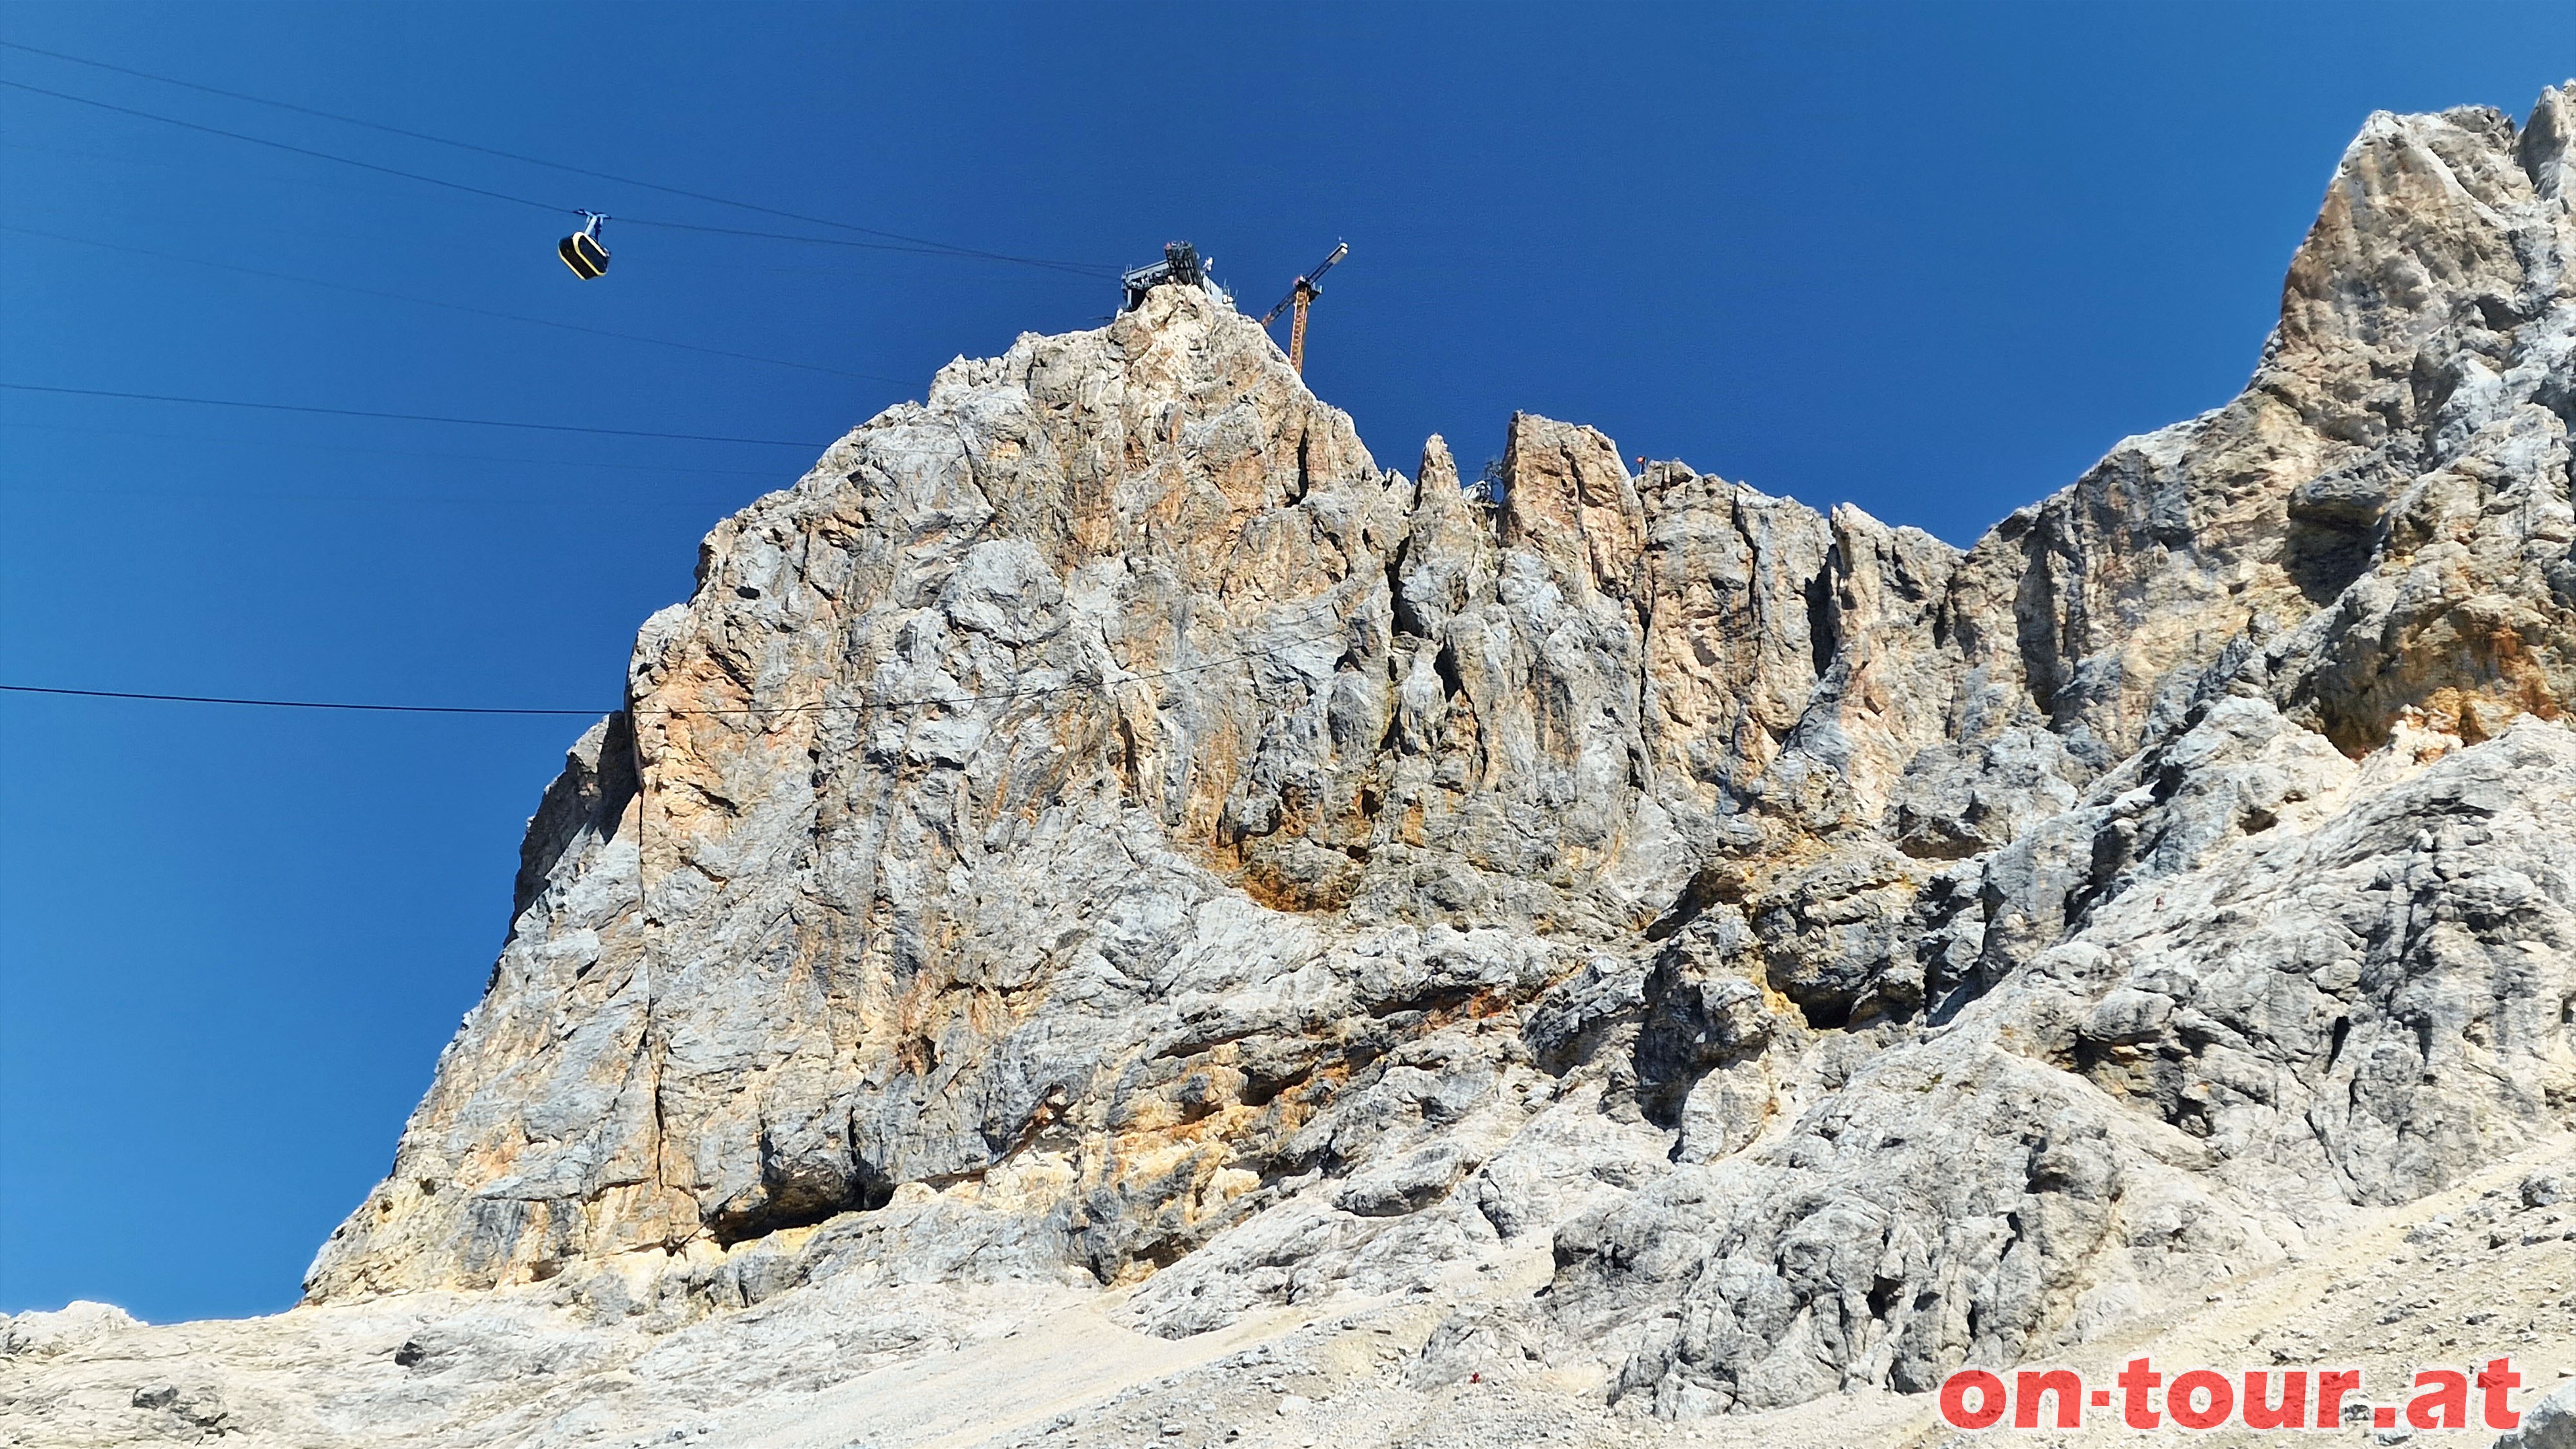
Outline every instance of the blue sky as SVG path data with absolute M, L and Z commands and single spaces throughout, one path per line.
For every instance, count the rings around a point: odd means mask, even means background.
M 1598 425 L 1624 445 L 1821 504 L 1846 500 L 1957 541 L 2071 479 L 2118 439 L 2223 403 L 2250 370 L 2331 167 L 2367 113 L 2487 102 L 2515 112 L 2576 66 L 2576 12 L 2565 6 L 1245 6 L 777 7 L 31 5 L 0 7 L 0 38 L 707 193 L 981 248 L 1116 267 L 1189 236 L 1255 310 L 1342 237 L 1353 249 L 1316 309 L 1308 375 L 1389 465 L 1410 470 L 1429 431 L 1481 460 L 1516 407 Z M 315 1246 L 373 1182 L 502 937 L 520 829 L 579 722 L 327 715 L 0 695 L 0 1312 L 99 1297 L 157 1320 L 285 1308 Z M 1115 283 L 1043 268 L 609 224 L 611 276 L 578 284 L 551 255 L 567 217 L 0 86 L 0 307 L 10 331 L 0 382 L 820 443 L 920 388 L 943 360 L 1102 320 Z M 240 411 L 0 390 L 0 683 L 409 702 L 613 708 L 634 626 L 688 590 L 697 539 L 721 516 L 798 473 L 812 451 Z M 0 49 L 0 78 L 614 217 L 766 230 L 816 229 Z M 755 362 L 456 310 L 461 306 L 770 359 Z

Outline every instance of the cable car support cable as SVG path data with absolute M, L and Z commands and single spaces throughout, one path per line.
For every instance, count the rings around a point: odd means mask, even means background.
M 1182 676 L 1278 656 L 1286 645 L 1152 671 L 1120 672 L 1116 677 L 1000 691 L 902 699 L 864 698 L 842 702 L 709 709 L 660 706 L 622 706 L 627 711 L 661 717 L 728 717 L 737 718 L 956 705 L 1040 697 L 1114 686 L 1130 682 Z M 88 689 L 0 683 L 0 693 L 62 697 L 344 712 L 486 716 L 598 718 L 610 710 L 405 704 L 283 699 Z M 1336 631 L 1290 642 L 1321 643 L 1339 636 Z M 1320 611 L 1310 610 L 1304 617 L 1312 618 Z
M 101 62 L 0 39 L 0 46 L 211 94 L 573 174 L 733 208 L 887 239 L 876 245 L 840 239 L 632 218 L 625 224 L 764 239 L 971 258 L 1093 276 L 1113 275 L 1114 269 L 1084 263 L 1030 257 L 969 247 L 781 209 L 580 167 Z M 377 172 L 550 211 L 589 214 L 571 208 L 94 99 L 0 77 L 2 86 Z
M 0 222 L 0 232 L 12 233 L 375 298 L 401 302 L 619 340 L 631 341 L 727 358 L 904 386 L 915 385 L 910 380 L 722 349 L 420 297 L 118 243 Z
M 800 448 L 819 451 L 830 443 L 697 434 L 366 410 L 233 399 L 224 399 L 0 381 L 0 390 L 57 395 L 143 401 L 362 418 L 649 439 Z

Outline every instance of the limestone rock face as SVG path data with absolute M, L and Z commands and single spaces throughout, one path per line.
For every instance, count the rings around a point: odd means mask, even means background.
M 625 710 L 584 734 L 528 829 L 510 940 L 377 1188 L 323 1248 L 305 1285 L 317 1308 L 409 1294 L 528 1292 L 607 1331 L 671 1332 L 749 1305 L 871 1286 L 1035 1279 L 1056 1293 L 1118 1288 L 1117 1321 L 1175 1341 L 1338 1300 L 1439 1303 L 1407 1382 L 1422 1392 L 1521 1363 L 1588 1364 L 1613 1411 L 1675 1418 L 1784 1408 L 1841 1389 L 1928 1390 L 1953 1368 L 2059 1352 L 2278 1266 L 2364 1213 L 2412 1202 L 2570 1125 L 2576 1106 L 2576 737 L 2558 719 L 2576 676 L 2576 540 L 2566 427 L 2576 413 L 2575 92 L 2550 91 L 2524 126 L 2488 109 L 2372 119 L 2341 163 L 2250 384 L 2225 407 L 2138 439 L 1964 550 L 1844 507 L 1824 513 L 1667 461 L 1632 474 L 1599 432 L 1522 414 L 1509 421 L 1498 499 L 1464 488 L 1442 439 L 1390 472 L 1219 294 L 1166 285 L 1110 325 L 955 364 L 708 537 L 694 596 L 644 625 Z
M 321 1253 L 308 1286 L 316 1300 L 403 1288 L 476 1288 L 557 1277 L 704 1299 L 728 1247 L 879 1207 L 910 1183 L 1003 1218 L 1032 1261 L 1116 1282 L 1170 1262 L 1320 1175 L 1342 1178 L 1503 1091 L 1542 1091 L 1515 1032 L 1518 1008 L 1671 913 L 1707 860 L 1871 818 L 1941 716 L 1930 618 L 1956 552 L 1847 510 L 1832 519 L 1667 465 L 1639 485 L 1599 433 L 1525 416 L 1512 421 L 1499 509 L 1469 497 L 1436 438 L 1415 481 L 1377 469 L 1343 416 L 1308 395 L 1260 331 L 1201 289 L 1170 287 L 1102 332 L 1024 340 L 1004 359 L 949 367 L 923 406 L 896 408 L 841 442 L 802 483 L 728 521 L 707 543 L 697 597 L 646 625 L 627 711 L 584 736 L 529 831 L 512 941 L 403 1140 L 394 1174 Z M 1891 954 L 1915 875 L 1888 850 L 1772 893 L 1806 925 L 1788 992 L 1843 1011 Z M 1419 1163 L 1342 1196 L 1388 1218 L 1449 1194 Z M 1883 950 L 1847 966 L 1856 908 Z M 1743 813 L 1774 790 L 1776 827 Z
M 138 1326 L 137 1320 L 120 1308 L 111 1305 L 76 1299 L 61 1310 L 27 1312 L 0 1319 L 0 1356 L 49 1358 L 88 1341 Z

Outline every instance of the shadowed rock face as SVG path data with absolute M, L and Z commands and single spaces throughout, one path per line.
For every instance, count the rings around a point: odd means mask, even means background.
M 511 938 L 379 1187 L 320 1252 L 311 1299 L 557 1280 L 569 1303 L 667 1325 L 865 1265 L 900 1279 L 1038 1274 L 1144 1284 L 1123 1311 L 1157 1333 L 1196 1333 L 1262 1305 L 1407 1287 L 1513 1244 L 1553 1241 L 1554 1290 L 1473 1331 L 1606 1357 L 1619 1401 L 1671 1416 L 1781 1405 L 1857 1383 L 1924 1389 L 1967 1358 L 2006 1363 L 2278 1258 L 2356 1204 L 2405 1200 L 2566 1119 L 2575 1085 L 2576 881 L 2562 837 L 2576 799 L 2576 737 L 2555 722 L 2576 666 L 2566 423 L 2576 403 L 2569 92 L 2549 92 L 2523 128 L 2490 110 L 2372 119 L 2342 162 L 2251 384 L 2224 408 L 2121 445 L 2067 490 L 2012 515 L 1966 552 L 1844 507 L 1825 514 L 1666 462 L 1632 476 L 1597 431 L 1520 414 L 1510 422 L 1498 508 L 1466 492 L 1437 437 L 1410 478 L 1382 469 L 1253 324 L 1206 290 L 1167 285 L 1109 326 L 958 363 L 709 536 L 694 597 L 645 624 L 624 711 L 585 734 L 528 830 Z

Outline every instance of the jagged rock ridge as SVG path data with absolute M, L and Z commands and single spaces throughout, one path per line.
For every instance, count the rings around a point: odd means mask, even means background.
M 1787 1405 L 1846 1386 L 1924 1389 L 1961 1362 L 2009 1363 L 2280 1259 L 2360 1206 L 2409 1199 L 2565 1123 L 2576 1081 L 2576 888 L 2560 832 L 2576 795 L 2576 738 L 2557 722 L 2576 661 L 2566 426 L 2576 407 L 2576 297 L 2568 289 L 2571 92 L 2555 89 L 2521 128 L 2490 109 L 2372 119 L 2340 165 L 2251 384 L 2225 408 L 2138 439 L 1963 551 L 1844 507 L 1825 514 L 1666 462 L 1633 477 L 1598 432 L 1524 415 L 1511 420 L 1500 509 L 1478 507 L 1435 437 L 1411 479 L 1382 469 L 1252 324 L 1205 290 L 1168 285 L 1111 325 L 956 364 L 708 538 L 695 596 L 645 625 L 624 712 L 585 735 L 530 828 L 510 941 L 378 1188 L 316 1259 L 310 1300 L 540 1283 L 599 1320 L 667 1327 L 830 1279 L 1051 1277 L 1127 1286 L 1130 1322 L 1185 1336 L 1271 1305 L 1411 1288 L 1513 1246 L 1553 1243 L 1547 1292 L 1459 1311 L 1432 1341 L 1600 1357 L 1620 1408 L 1676 1416 Z

